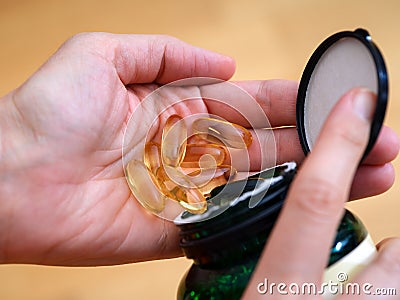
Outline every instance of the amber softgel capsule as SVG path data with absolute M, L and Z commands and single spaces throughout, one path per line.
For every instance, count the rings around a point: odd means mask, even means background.
M 195 188 L 176 187 L 172 191 L 175 197 L 175 198 L 184 209 L 194 214 L 200 214 L 204 213 L 207 209 L 207 203 L 206 199 L 199 189 Z
M 187 129 L 186 125 L 184 121 L 180 116 L 176 115 L 171 115 L 167 120 L 162 132 L 161 153 L 162 162 L 168 165 L 176 167 L 181 163 L 185 155 L 187 140 Z
M 147 168 L 154 173 L 155 173 L 158 168 L 162 165 L 161 158 L 161 149 L 160 144 L 154 142 L 150 142 L 145 145 L 144 156 L 144 162 Z
M 246 129 L 238 125 L 212 118 L 200 118 L 194 121 L 193 126 L 194 135 L 188 138 L 188 130 L 183 119 L 177 115 L 172 115 L 167 120 L 162 133 L 161 144 L 152 141 L 145 144 L 143 162 L 136 160 L 131 161 L 126 169 L 129 184 L 135 195 L 143 206 L 156 214 L 162 213 L 168 203 L 172 201 L 177 203 L 186 210 L 194 214 L 204 213 L 207 209 L 207 203 L 206 198 L 215 187 L 222 185 L 233 179 L 237 172 L 232 166 L 226 163 L 229 157 L 229 152 L 226 146 L 235 148 L 246 149 L 252 142 L 251 133 Z
M 225 159 L 228 155 L 228 150 L 223 145 L 211 144 L 189 144 L 186 146 L 186 150 L 184 158 L 180 165 L 183 168 L 198 168 L 201 157 L 205 155 L 211 155 L 214 159 L 217 166 L 224 164 Z
M 137 199 L 142 205 L 153 213 L 157 214 L 163 211 L 165 204 L 165 196 L 162 192 L 163 188 L 160 186 L 159 182 L 152 172 L 150 171 L 142 161 L 134 160 L 130 161 L 126 168 L 126 173 L 129 185 L 133 191 Z
M 239 125 L 225 121 L 213 118 L 198 118 L 193 122 L 192 127 L 193 131 L 206 139 L 210 139 L 214 141 L 220 140 L 223 144 L 229 147 L 241 149 L 246 149 L 251 145 L 252 141 L 252 136 L 250 132 L 245 128 Z

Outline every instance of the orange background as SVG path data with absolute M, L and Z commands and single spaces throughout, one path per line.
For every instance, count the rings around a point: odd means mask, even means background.
M 311 0 L 281 0 L 247 1 L 209 0 L 196 1 L 160 0 L 145 1 L 125 0 L 0 0 L 0 96 L 21 84 L 31 74 L 55 51 L 64 40 L 81 31 L 105 31 L 117 33 L 161 33 L 175 36 L 192 44 L 232 56 L 237 60 L 237 70 L 234 80 L 283 78 L 299 79 L 306 62 L 317 45 L 328 35 L 341 30 L 351 30 L 360 27 L 367 28 L 383 52 L 389 70 L 390 86 L 390 104 L 385 122 L 400 133 L 400 87 L 397 83 L 400 78 L 400 46 L 398 40 L 400 28 L 400 2 L 396 0 L 327 1 Z M 39 300 L 134 299 L 174 299 L 178 282 L 190 263 L 187 259 L 182 258 L 169 260 L 112 267 L 82 268 L 67 268 L 32 266 L 0 266 L 0 299 L 14 300 L 25 299 Z M 365 221 L 374 240 L 378 241 L 387 236 L 400 235 L 400 182 L 398 178 L 393 188 L 383 195 L 348 205 Z M 399 173 L 398 159 L 395 164 Z

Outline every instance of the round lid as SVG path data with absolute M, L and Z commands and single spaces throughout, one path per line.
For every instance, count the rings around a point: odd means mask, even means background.
M 343 94 L 354 87 L 364 87 L 369 89 L 377 95 L 377 103 L 371 126 L 370 137 L 364 154 L 364 158 L 372 148 L 379 134 L 384 118 L 387 104 L 388 92 L 388 78 L 384 60 L 378 48 L 372 41 L 368 32 L 362 28 L 354 31 L 345 31 L 337 33 L 327 38 L 315 51 L 308 62 L 302 76 L 299 87 L 297 101 L 296 115 L 298 133 L 303 150 L 306 155 L 310 152 L 330 111 Z

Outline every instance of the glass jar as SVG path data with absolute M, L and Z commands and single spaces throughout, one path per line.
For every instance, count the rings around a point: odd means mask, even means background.
M 186 212 L 174 221 L 180 229 L 181 246 L 186 257 L 192 259 L 194 263 L 181 280 L 178 290 L 177 299 L 181 300 L 196 299 L 239 299 L 246 287 L 280 211 L 290 184 L 295 174 L 296 168 L 294 163 L 288 163 L 273 169 L 269 169 L 240 181 L 234 182 L 214 189 L 209 200 L 209 210 L 204 215 L 192 215 Z M 324 282 L 342 283 L 350 279 L 362 265 L 368 263 L 376 251 L 373 243 L 361 221 L 346 209 L 338 228 L 336 237 L 331 249 L 329 261 L 325 273 Z M 258 204 L 251 208 L 248 205 L 258 197 Z M 260 286 L 259 293 L 266 292 L 266 287 Z M 329 288 L 325 298 L 329 298 Z

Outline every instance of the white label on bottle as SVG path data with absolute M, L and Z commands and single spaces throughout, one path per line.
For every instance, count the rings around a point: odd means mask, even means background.
M 355 275 L 371 262 L 377 253 L 375 245 L 370 235 L 368 235 L 357 247 L 344 257 L 327 268 L 324 273 L 323 281 L 326 287 L 324 295 L 324 299 L 332 299 L 336 296 L 340 295 L 345 289 L 346 284 L 351 283 Z M 329 289 L 330 286 L 334 288 Z

